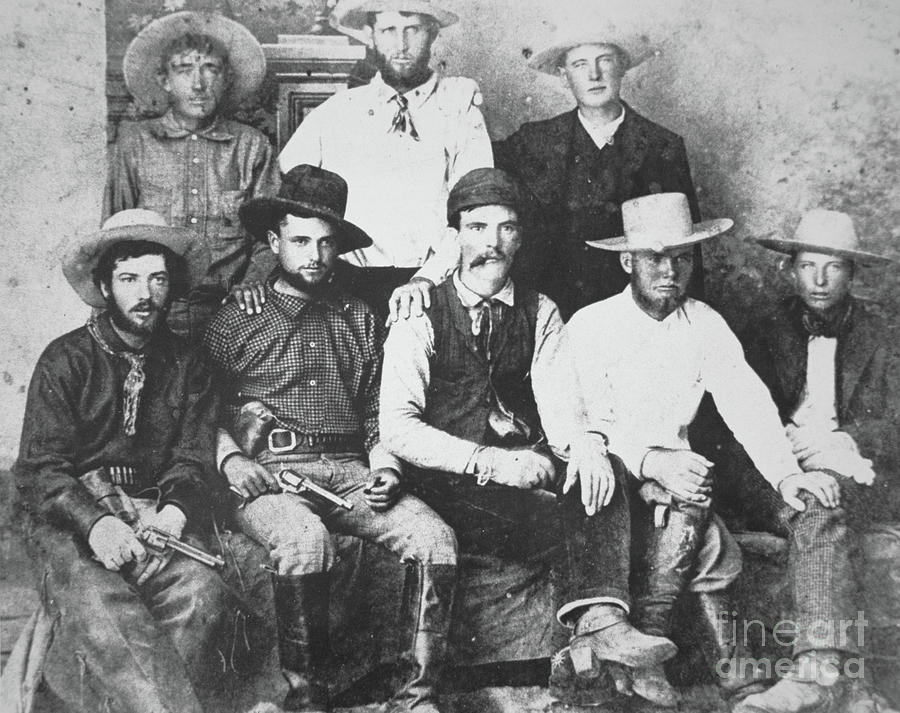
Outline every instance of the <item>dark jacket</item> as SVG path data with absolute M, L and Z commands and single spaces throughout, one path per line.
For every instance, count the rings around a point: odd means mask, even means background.
M 852 298 L 850 312 L 838 331 L 836 357 L 836 389 L 838 421 L 841 429 L 853 437 L 864 456 L 873 460 L 877 475 L 875 489 L 892 490 L 884 493 L 885 498 L 897 499 L 897 491 L 900 487 L 898 433 L 900 425 L 900 341 L 873 305 Z M 795 296 L 782 301 L 772 312 L 752 323 L 741 337 L 748 361 L 769 388 L 783 421 L 787 421 L 796 409 L 802 396 L 806 378 L 808 334 L 802 323 L 802 302 Z
M 124 433 L 122 398 L 124 381 L 130 369 L 126 359 L 106 353 L 84 326 L 53 341 L 38 360 L 28 393 L 19 456 L 12 470 L 26 509 L 39 519 L 87 537 L 95 521 L 107 513 L 77 478 L 88 471 L 105 466 L 130 466 L 137 470 L 137 482 L 123 488 L 130 496 L 159 497 L 160 505 L 172 503 L 187 513 L 189 523 L 208 511 L 211 498 L 221 486 L 213 464 L 217 402 L 208 371 L 184 343 L 165 329 L 158 331 L 146 348 L 145 379 L 133 437 Z M 127 350 L 103 315 L 99 320 L 100 331 L 107 343 L 117 351 Z
M 626 105 L 624 120 L 616 132 L 613 144 L 599 149 L 581 125 L 575 109 L 544 121 L 526 123 L 507 139 L 494 145 L 495 165 L 517 177 L 525 187 L 531 206 L 526 221 L 530 226 L 529 238 L 517 261 L 517 278 L 554 299 L 566 319 L 579 308 L 622 291 L 629 279 L 619 265 L 618 254 L 585 246 L 584 241 L 622 235 L 621 203 L 629 199 L 658 192 L 681 192 L 687 195 L 695 223 L 701 217 L 683 140 L 678 135 L 647 119 Z M 695 254 L 695 272 L 692 295 L 702 297 L 702 268 L 699 245 Z

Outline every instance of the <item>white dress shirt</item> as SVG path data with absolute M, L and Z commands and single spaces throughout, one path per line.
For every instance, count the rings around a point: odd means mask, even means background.
M 397 114 L 396 91 L 376 75 L 368 85 L 339 92 L 309 113 L 278 156 L 283 173 L 302 163 L 325 168 L 341 175 L 349 185 L 346 219 L 364 229 L 373 239 L 373 246 L 342 256 L 358 266 L 424 267 L 417 275 L 439 283 L 458 265 L 458 244 L 447 231 L 446 204 L 449 190 L 462 175 L 475 168 L 493 166 L 492 148 L 481 111 L 481 94 L 475 81 L 461 77 L 439 77 L 436 73 L 424 84 L 404 94 L 418 141 L 408 132 L 392 131 L 392 121 Z
M 688 432 L 704 393 L 710 392 L 723 419 L 751 457 L 758 470 L 775 488 L 783 478 L 800 471 L 768 390 L 746 362 L 740 344 L 722 317 L 708 305 L 692 299 L 659 322 L 643 311 L 633 299 L 630 285 L 622 293 L 579 310 L 566 326 L 562 378 L 570 378 L 581 403 L 574 411 L 582 429 L 600 431 L 608 435 L 610 450 L 620 456 L 634 476 L 640 477 L 643 459 L 651 448 L 689 449 Z
M 837 339 L 821 336 L 810 337 L 807 348 L 807 377 L 800 401 L 790 420 L 798 427 L 809 427 L 831 431 L 837 430 L 839 426 L 836 407 L 836 383 L 835 374 Z
M 585 117 L 579 110 L 577 114 L 579 121 L 599 150 L 603 148 L 607 145 L 614 143 L 614 135 L 624 120 L 625 116 L 625 107 L 623 106 L 621 112 L 617 118 L 609 122 L 601 123 L 592 122 Z
M 427 392 L 430 382 L 430 359 L 434 354 L 435 336 L 430 318 L 426 315 L 394 322 L 385 344 L 380 399 L 380 435 L 383 443 L 393 454 L 422 468 L 463 474 L 480 444 L 457 437 L 429 425 L 424 419 Z M 563 452 L 567 446 L 569 433 L 559 429 L 569 423 L 567 412 L 570 401 L 554 381 L 555 367 L 563 326 L 557 306 L 547 296 L 539 295 L 535 329 L 535 347 L 531 367 L 531 383 L 542 425 L 551 445 Z M 472 313 L 478 314 L 481 297 L 467 288 L 454 272 L 454 284 L 461 302 Z M 514 297 L 513 282 L 509 281 L 493 298 L 512 306 Z

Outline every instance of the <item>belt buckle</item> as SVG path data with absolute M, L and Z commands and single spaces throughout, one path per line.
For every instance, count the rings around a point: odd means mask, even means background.
M 297 436 L 295 432 L 291 430 L 282 428 L 273 428 L 268 435 L 268 441 L 269 451 L 274 454 L 289 452 L 295 449 L 297 445 Z M 289 434 L 289 441 L 288 445 L 276 445 L 273 437 L 277 434 L 281 434 L 282 433 Z

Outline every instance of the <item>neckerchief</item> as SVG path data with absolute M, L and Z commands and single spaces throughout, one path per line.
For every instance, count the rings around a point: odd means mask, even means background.
M 397 111 L 392 120 L 390 132 L 408 133 L 414 140 L 419 141 L 419 135 L 413 123 L 412 118 L 409 112 L 408 101 L 404 95 L 397 93 L 389 99 L 398 105 Z
M 836 338 L 849 319 L 852 311 L 852 300 L 846 300 L 828 315 L 823 316 L 812 311 L 806 305 L 802 303 L 802 323 L 807 332 L 814 337 Z
M 126 435 L 133 436 L 136 432 L 136 422 L 142 390 L 145 383 L 146 374 L 143 368 L 146 360 L 146 355 L 127 351 L 115 351 L 100 334 L 98 318 L 95 314 L 88 319 L 87 329 L 102 350 L 108 354 L 124 359 L 129 363 L 129 371 L 125 379 L 123 387 L 123 399 L 124 429 Z

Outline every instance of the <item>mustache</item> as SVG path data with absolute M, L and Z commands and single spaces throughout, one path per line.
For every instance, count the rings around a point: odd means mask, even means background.
M 149 311 L 151 312 L 160 310 L 159 307 L 149 300 L 140 302 L 133 307 L 129 310 L 130 312 L 145 311 Z
M 501 260 L 506 259 L 507 255 L 501 250 L 497 249 L 497 250 L 488 251 L 481 254 L 472 259 L 469 266 L 473 268 L 483 265 L 490 260 Z

